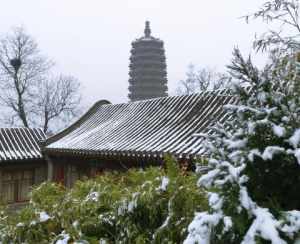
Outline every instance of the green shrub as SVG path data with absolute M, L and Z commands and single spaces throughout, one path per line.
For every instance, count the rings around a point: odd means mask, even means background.
M 132 169 L 125 173 L 110 172 L 91 180 L 83 181 L 78 181 L 72 189 L 65 189 L 61 186 L 53 183 L 44 183 L 33 190 L 31 196 L 31 200 L 28 206 L 15 215 L 7 215 L 5 210 L 1 211 L 0 226 L 0 241 L 4 243 L 24 243 L 44 243 L 55 242 L 61 238 L 70 243 L 77 241 L 86 241 L 90 243 L 131 243 L 181 243 L 187 235 L 187 227 L 193 218 L 195 212 L 207 210 L 208 204 L 204 193 L 196 185 L 197 176 L 193 173 L 182 174 L 178 166 L 172 159 L 168 158 L 166 169 L 152 168 L 145 170 Z

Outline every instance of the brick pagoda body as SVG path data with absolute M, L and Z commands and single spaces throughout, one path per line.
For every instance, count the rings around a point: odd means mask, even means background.
M 167 82 L 166 59 L 165 54 L 164 45 L 163 41 L 155 37 L 151 36 L 151 32 L 148 20 L 146 21 L 145 32 L 144 30 L 145 35 L 142 37 L 132 42 L 131 57 L 130 56 L 129 87 L 129 96 L 130 101 L 135 101 L 148 99 L 167 96 Z

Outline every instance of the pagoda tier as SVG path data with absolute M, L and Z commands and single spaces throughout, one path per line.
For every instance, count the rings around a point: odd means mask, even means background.
M 166 61 L 163 41 L 160 40 L 151 36 L 151 32 L 148 21 L 146 21 L 145 34 L 144 36 L 132 42 L 131 57 L 130 56 L 129 87 L 129 94 L 128 96 L 131 101 L 141 100 L 167 96 L 167 80 Z

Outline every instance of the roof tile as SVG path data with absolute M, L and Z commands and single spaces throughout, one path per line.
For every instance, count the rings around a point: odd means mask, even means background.
M 0 128 L 0 163 L 8 161 L 14 161 L 32 159 L 40 159 L 43 157 L 39 146 L 39 142 L 46 139 L 44 132 L 40 129 L 18 128 Z
M 165 153 L 171 153 L 180 156 L 188 157 L 200 155 L 204 153 L 203 143 L 203 138 L 192 136 L 196 133 L 200 133 L 207 132 L 210 126 L 217 121 L 224 121 L 227 117 L 222 105 L 238 101 L 235 97 L 231 96 L 227 90 L 220 90 L 212 92 L 206 92 L 190 95 L 157 98 L 153 99 L 115 105 L 98 102 L 77 122 L 62 132 L 46 140 L 46 146 L 44 150 L 51 152 L 64 152 L 71 153 L 77 151 L 84 153 L 90 153 L 100 155 L 124 155 L 131 156 L 136 155 L 147 156 L 162 155 Z

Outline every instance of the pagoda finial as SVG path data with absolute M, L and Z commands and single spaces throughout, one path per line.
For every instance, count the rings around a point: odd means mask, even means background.
M 151 34 L 150 23 L 151 22 L 147 21 L 145 23 L 145 30 L 144 31 L 145 37 L 150 37 Z

